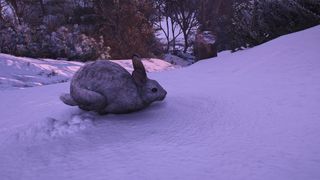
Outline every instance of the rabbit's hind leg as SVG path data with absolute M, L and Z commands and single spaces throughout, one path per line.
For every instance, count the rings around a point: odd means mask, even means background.
M 77 88 L 73 88 L 71 93 L 73 98 L 77 103 L 79 107 L 80 108 L 87 111 L 92 111 L 90 110 L 96 111 L 100 111 L 100 110 L 105 108 L 107 104 L 107 102 L 106 97 L 105 97 L 101 94 L 98 92 L 92 91 L 84 88 L 78 87 Z
M 66 104 L 72 106 L 76 106 L 77 104 L 71 96 L 70 94 L 63 94 L 60 96 L 60 100 Z

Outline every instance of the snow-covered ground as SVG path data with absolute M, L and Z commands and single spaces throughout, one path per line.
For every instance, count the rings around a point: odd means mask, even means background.
M 320 174 L 320 56 L 319 52 L 320 25 L 304 31 L 284 36 L 254 48 L 231 54 L 223 53 L 217 58 L 199 62 L 189 67 L 160 73 L 149 73 L 150 77 L 158 80 L 168 91 L 166 101 L 154 104 L 141 112 L 124 115 L 111 115 L 101 116 L 64 105 L 58 98 L 61 93 L 68 92 L 68 83 L 29 88 L 21 90 L 5 90 L 0 92 L 0 176 L 2 180 L 66 179 L 87 180 L 157 179 L 224 180 L 320 180 Z
M 0 90 L 3 89 L 24 88 L 29 87 L 45 85 L 59 83 L 68 81 L 72 76 L 83 64 L 79 62 L 45 59 L 36 59 L 20 57 L 16 57 L 11 55 L 3 54 L 0 53 Z M 165 61 L 158 59 L 152 59 L 143 59 L 143 63 L 144 63 L 148 72 L 155 72 L 182 67 L 178 65 L 173 65 Z M 132 71 L 132 65 L 131 60 L 114 60 L 113 62 L 118 63 L 129 71 Z

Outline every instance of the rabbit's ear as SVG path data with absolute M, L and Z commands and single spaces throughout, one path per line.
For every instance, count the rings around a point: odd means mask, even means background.
M 133 63 L 134 70 L 132 74 L 132 76 L 136 84 L 141 86 L 145 84 L 147 80 L 147 77 L 145 69 L 143 64 L 139 56 L 137 55 L 133 55 L 132 60 L 132 65 Z

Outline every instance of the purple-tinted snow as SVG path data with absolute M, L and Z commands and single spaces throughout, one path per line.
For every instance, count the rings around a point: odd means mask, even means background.
M 320 55 L 319 51 L 320 33 L 320 25 L 304 31 L 284 36 L 254 48 L 231 54 L 223 53 L 217 58 L 199 62 L 187 68 L 158 73 L 150 73 L 151 77 L 158 80 L 169 92 L 165 102 L 155 104 L 143 111 L 126 115 L 115 115 L 99 116 L 64 105 L 57 97 L 62 93 L 68 91 L 68 83 L 0 92 L 0 144 L 0 176 L 2 180 L 73 179 L 80 180 L 131 179 L 183 179 L 230 180 L 234 179 L 275 180 L 320 180 L 320 70 Z

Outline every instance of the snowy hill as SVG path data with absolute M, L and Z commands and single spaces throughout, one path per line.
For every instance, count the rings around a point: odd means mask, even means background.
M 11 55 L 3 54 L 0 53 L 0 89 L 7 89 L 22 88 L 38 86 L 59 83 L 68 81 L 73 75 L 84 63 L 70 61 L 45 59 L 36 59 L 20 57 L 16 57 Z M 143 59 L 143 63 L 144 63 L 148 72 L 157 72 L 180 67 L 182 66 L 173 65 L 169 63 L 159 59 Z M 132 71 L 132 65 L 131 60 L 112 60 L 127 69 L 128 71 Z
M 0 118 L 0 176 L 2 180 L 67 179 L 85 180 L 126 179 L 175 179 L 236 180 L 240 179 L 251 180 L 320 180 L 320 82 L 320 56 L 319 51 L 320 25 L 304 31 L 284 36 L 254 48 L 231 54 L 223 53 L 217 58 L 199 62 L 187 68 L 158 73 L 149 73 L 150 77 L 158 80 L 168 92 L 165 102 L 155 104 L 144 110 L 133 114 L 100 116 L 64 105 L 57 97 L 62 93 L 68 91 L 68 83 L 29 88 L 21 90 L 0 91 Z

